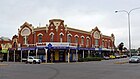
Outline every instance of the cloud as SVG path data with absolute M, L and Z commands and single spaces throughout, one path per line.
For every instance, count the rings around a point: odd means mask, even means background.
M 0 3 L 0 11 L 1 9 L 0 15 L 1 19 L 0 20 L 0 36 L 6 36 L 12 38 L 13 35 L 18 33 L 17 32 L 18 28 L 26 21 L 30 23 L 35 26 L 38 26 L 40 22 L 42 26 L 44 26 L 48 23 L 50 19 L 57 18 L 63 19 L 67 25 L 72 27 L 75 28 L 79 28 L 79 26 L 81 30 L 84 30 L 89 31 L 97 26 L 98 26 L 102 33 L 109 36 L 113 33 L 115 36 L 116 40 L 116 44 L 119 44 L 120 42 L 124 42 L 127 48 L 128 46 L 128 30 L 127 15 L 124 13 L 119 13 L 115 14 L 114 10 L 129 10 L 133 8 L 139 7 L 140 1 L 138 0 L 112 0 L 68 0 L 70 1 L 64 0 L 58 0 L 60 1 L 54 0 L 1 0 Z M 140 25 L 139 20 L 139 14 L 140 10 L 135 10 L 137 11 L 132 12 L 131 19 L 131 29 L 133 46 L 134 48 L 139 47 L 139 28 Z

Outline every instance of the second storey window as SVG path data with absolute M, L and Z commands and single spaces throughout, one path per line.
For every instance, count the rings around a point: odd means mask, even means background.
M 102 40 L 102 47 L 104 47 L 104 40 Z
M 71 36 L 69 34 L 67 37 L 67 42 L 71 43 Z
M 42 41 L 42 35 L 39 35 L 38 38 L 38 42 L 41 43 Z
M 28 44 L 28 37 L 26 36 L 23 37 L 23 42 L 24 44 Z
M 112 46 L 111 45 L 110 39 L 108 42 L 108 47 Z
M 88 37 L 86 42 L 87 48 L 89 45 L 89 39 Z
M 53 42 L 54 37 L 52 33 L 50 36 L 50 42 Z
M 75 43 L 79 44 L 78 43 L 78 37 L 76 35 L 75 39 Z
M 95 46 L 98 46 L 99 44 L 99 43 L 98 39 L 95 39 Z
M 105 46 L 107 49 L 108 44 L 107 46 L 107 41 L 105 41 Z
M 82 36 L 81 41 L 82 46 L 84 43 L 84 38 Z
M 63 40 L 62 36 L 63 37 L 62 33 L 60 36 L 60 42 L 64 41 Z

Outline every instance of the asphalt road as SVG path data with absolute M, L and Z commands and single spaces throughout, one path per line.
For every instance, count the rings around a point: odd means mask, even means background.
M 26 64 L 22 63 L 6 62 L 0 63 L 0 79 L 139 79 L 140 77 L 140 63 L 136 64 L 137 63 L 131 64 L 125 62 L 128 61 L 128 59 L 117 59 L 115 60 L 111 60 L 95 61 L 91 62 L 77 63 L 69 63 L 71 64 L 66 63 L 62 63 L 46 64 Z M 117 63 L 119 62 L 123 62 L 125 63 Z

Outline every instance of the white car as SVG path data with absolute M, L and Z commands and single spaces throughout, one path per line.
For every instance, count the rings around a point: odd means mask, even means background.
M 129 59 L 129 63 L 140 63 L 140 56 L 133 56 Z
M 36 64 L 36 63 L 40 64 L 41 62 L 41 60 L 36 58 L 32 56 L 29 56 L 27 59 L 26 63 L 31 63 Z
M 104 56 L 102 57 L 106 60 L 107 60 L 111 59 L 107 56 Z
M 114 56 L 118 59 L 122 57 L 120 55 L 116 55 Z

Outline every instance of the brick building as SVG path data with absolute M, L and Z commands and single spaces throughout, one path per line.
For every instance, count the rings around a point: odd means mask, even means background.
M 8 49 L 12 47 L 12 40 L 6 37 L 0 37 L 0 58 L 4 59 L 2 60 L 7 60 L 7 57 Z
M 77 61 L 79 57 L 80 58 L 84 58 L 88 56 L 99 56 L 108 55 L 113 53 L 115 47 L 114 42 L 115 42 L 115 38 L 113 34 L 110 35 L 112 36 L 103 35 L 100 30 L 96 27 L 90 31 L 86 31 L 73 28 L 70 27 L 64 24 L 64 20 L 58 19 L 53 19 L 48 22 L 50 23 L 45 26 L 34 28 L 34 26 L 33 25 L 26 22 L 18 29 L 18 35 L 13 37 L 13 42 L 12 44 L 13 48 L 16 48 L 17 52 L 15 53 L 19 54 L 20 58 L 25 58 L 31 55 L 41 58 L 42 60 L 47 62 L 51 61 L 55 62 L 60 61 L 58 62 L 73 61 Z

